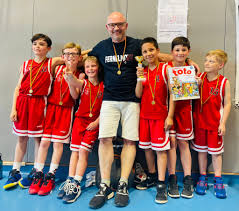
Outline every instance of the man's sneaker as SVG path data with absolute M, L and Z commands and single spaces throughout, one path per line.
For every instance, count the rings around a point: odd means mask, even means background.
M 202 195 L 206 194 L 206 190 L 208 189 L 208 180 L 206 176 L 207 175 L 202 175 L 198 178 L 200 179 L 198 180 L 195 192 L 200 195 Z
M 115 199 L 115 205 L 119 207 L 124 207 L 128 205 L 129 201 L 129 197 L 127 184 L 124 182 L 120 181 L 117 188 Z
M 75 202 L 78 197 L 79 197 L 81 193 L 81 189 L 80 182 L 74 179 L 72 179 L 72 180 L 68 185 L 64 196 L 62 200 L 66 203 L 71 203 Z
M 32 182 L 34 174 L 36 173 L 36 169 L 34 168 L 32 168 L 31 172 L 25 177 L 21 180 L 18 182 L 19 186 L 22 188 L 29 188 Z
M 136 189 L 140 190 L 144 190 L 154 186 L 157 184 L 157 176 L 156 173 L 154 177 L 154 175 L 152 176 L 147 176 L 146 180 L 143 181 L 137 185 L 136 184 Z
M 163 204 L 168 202 L 167 195 L 167 191 L 166 184 L 163 184 L 159 183 L 159 185 L 158 183 L 156 187 L 157 191 L 157 194 L 155 200 L 156 204 L 157 203 Z
M 223 181 L 221 177 L 214 177 L 214 188 L 215 196 L 218 198 L 223 199 L 227 197 L 225 188 L 223 184 Z
M 21 180 L 22 177 L 21 176 L 20 172 L 16 169 L 12 169 L 9 173 L 8 179 L 4 186 L 3 187 L 5 190 L 10 188 L 13 187 L 18 184 L 19 180 Z
M 168 195 L 173 198 L 178 198 L 180 197 L 177 181 L 177 176 L 175 174 L 171 174 L 168 179 Z
M 99 190 L 96 194 L 91 200 L 89 204 L 90 208 L 97 209 L 103 206 L 107 200 L 111 199 L 114 195 L 114 193 L 111 189 L 111 188 L 106 185 L 107 184 L 101 183 L 99 187 Z
M 67 188 L 68 190 L 68 185 L 70 184 L 73 179 L 72 177 L 68 177 L 65 182 L 63 182 L 59 188 L 59 191 L 57 197 L 59 199 L 61 199 L 65 196 L 66 192 Z
M 52 173 L 48 172 L 45 176 L 44 180 L 38 192 L 38 195 L 43 196 L 50 194 L 55 187 L 55 175 Z
M 193 180 L 191 176 L 189 175 L 188 175 L 184 177 L 183 182 L 183 190 L 181 194 L 182 197 L 187 198 L 189 199 L 193 197 L 193 190 L 194 192 L 193 184 Z
M 32 184 L 30 186 L 29 190 L 29 194 L 33 195 L 34 194 L 38 194 L 38 190 L 39 191 L 43 181 L 44 177 L 44 176 L 43 172 L 39 171 L 40 172 L 37 172 L 34 174 Z

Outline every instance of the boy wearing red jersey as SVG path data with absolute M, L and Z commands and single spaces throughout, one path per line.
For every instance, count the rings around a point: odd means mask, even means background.
M 78 63 L 81 56 L 81 46 L 71 42 L 66 44 L 62 50 L 62 58 L 66 65 L 61 65 L 56 68 L 54 72 L 54 80 L 51 93 L 48 97 L 47 102 L 47 109 L 43 134 L 40 145 L 37 161 L 36 172 L 33 177 L 33 181 L 29 189 L 29 194 L 47 195 L 54 189 L 55 185 L 55 173 L 59 165 L 60 160 L 63 152 L 63 143 L 69 143 L 70 138 L 73 119 L 73 112 L 75 101 L 78 97 L 78 91 L 69 87 L 72 86 L 68 84 L 64 77 L 66 69 L 70 68 L 74 75 L 78 78 L 80 74 L 80 72 L 77 68 Z M 44 178 L 43 170 L 45 163 L 49 147 L 52 141 L 53 143 L 53 151 L 52 158 L 49 171 Z
M 230 112 L 231 106 L 230 84 L 227 78 L 218 73 L 223 68 L 227 61 L 227 54 L 222 50 L 212 50 L 207 53 L 204 65 L 205 72 L 199 75 L 202 81 L 200 88 L 201 99 L 196 101 L 194 113 L 195 131 L 195 139 L 192 143 L 192 148 L 198 152 L 198 157 L 200 173 L 200 177 L 196 189 L 196 193 L 203 195 L 206 193 L 207 185 L 207 178 L 206 174 L 207 166 L 207 153 L 212 154 L 212 161 L 215 174 L 214 181 L 214 191 L 217 198 L 226 198 L 226 193 L 221 175 L 222 169 L 222 155 L 224 148 L 223 136 L 225 135 L 226 128 L 225 126 Z
M 84 175 L 88 162 L 88 157 L 89 153 L 92 149 L 94 144 L 98 137 L 99 129 L 99 117 L 101 105 L 102 103 L 104 86 L 100 76 L 101 73 L 99 67 L 99 63 L 96 57 L 90 56 L 86 58 L 84 64 L 85 72 L 87 79 L 83 80 L 77 80 L 69 70 L 66 74 L 66 79 L 73 89 L 79 89 L 81 96 L 78 109 L 75 114 L 75 118 L 72 131 L 71 148 L 72 152 L 70 162 L 69 171 L 69 175 L 58 195 L 58 198 L 62 199 L 66 203 L 72 203 L 80 196 L 81 192 L 81 181 Z
M 13 123 L 13 133 L 18 135 L 18 141 L 16 147 L 13 168 L 9 173 L 8 179 L 4 186 L 4 190 L 10 188 L 16 185 L 22 181 L 28 181 L 28 177 L 22 180 L 20 172 L 21 163 L 26 152 L 27 144 L 29 137 L 33 137 L 35 141 L 35 160 L 36 160 L 41 137 L 43 132 L 46 103 L 46 97 L 50 92 L 52 78 L 51 73 L 53 68 L 57 65 L 62 63 L 61 58 L 55 58 L 51 59 L 46 57 L 48 52 L 51 50 L 52 41 L 47 35 L 41 34 L 36 34 L 31 38 L 32 46 L 32 50 L 34 54 L 34 58 L 24 62 L 20 69 L 20 77 L 14 92 L 12 110 L 10 116 L 10 118 Z M 33 170 L 28 176 L 31 177 L 35 171 L 36 163 L 35 161 Z
M 184 174 L 183 184 L 183 188 L 181 196 L 185 198 L 193 198 L 193 180 L 191 176 L 191 155 L 189 145 L 189 141 L 194 138 L 193 126 L 192 105 L 192 100 L 181 100 L 176 102 L 175 109 L 174 118 L 174 122 L 173 126 L 170 130 L 171 142 L 171 148 L 168 152 L 169 157 L 168 162 L 168 170 L 169 174 L 168 183 L 168 195 L 171 197 L 176 198 L 180 197 L 177 182 L 177 178 L 175 173 L 176 169 L 176 158 L 177 160 L 176 152 L 177 144 L 180 151 L 180 156 Z M 173 57 L 173 61 L 167 64 L 174 67 L 186 66 L 186 60 L 189 54 L 190 50 L 190 44 L 189 40 L 185 37 L 177 37 L 172 41 L 171 48 L 171 52 Z
M 146 76 L 146 81 L 144 82 L 138 81 L 136 87 L 136 96 L 141 98 L 140 123 L 140 128 L 139 132 L 140 136 L 139 141 L 139 147 L 145 150 L 146 159 L 149 173 L 147 179 L 135 187 L 138 189 L 143 190 L 156 185 L 157 183 L 157 193 L 155 201 L 157 203 L 167 203 L 167 193 L 165 181 L 165 176 L 167 164 L 167 152 L 170 148 L 169 129 L 173 124 L 174 102 L 170 96 L 170 104 L 168 109 L 168 82 L 167 65 L 159 62 L 158 57 L 159 50 L 157 41 L 153 38 L 149 37 L 142 40 L 141 49 L 144 60 L 148 62 L 148 67 L 143 68 L 137 67 L 137 76 Z M 154 150 L 157 156 L 158 179 L 155 166 L 155 159 Z

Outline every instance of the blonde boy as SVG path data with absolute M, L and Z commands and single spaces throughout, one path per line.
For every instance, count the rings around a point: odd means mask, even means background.
M 218 73 L 223 68 L 227 61 L 227 54 L 222 50 L 212 50 L 207 53 L 204 65 L 205 72 L 199 75 L 202 81 L 200 88 L 201 99 L 196 101 L 194 113 L 195 131 L 195 139 L 192 143 L 192 148 L 198 152 L 198 157 L 200 173 L 200 177 L 196 189 L 196 193 L 202 195 L 206 194 L 207 184 L 207 178 L 206 174 L 207 164 L 207 153 L 212 154 L 212 161 L 215 174 L 214 181 L 214 190 L 217 198 L 226 198 L 226 193 L 221 176 L 222 166 L 222 154 L 224 150 L 224 146 L 223 137 L 226 131 L 225 125 L 229 115 L 231 107 L 230 84 L 227 78 Z

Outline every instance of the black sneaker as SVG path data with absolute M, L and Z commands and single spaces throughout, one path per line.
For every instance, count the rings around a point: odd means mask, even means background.
M 159 183 L 159 185 L 158 183 L 156 187 L 157 191 L 157 194 L 155 200 L 156 204 L 157 203 L 163 204 L 168 202 L 167 195 L 167 189 L 166 184 L 163 184 Z
M 183 190 L 181 194 L 182 197 L 187 198 L 189 199 L 193 197 L 193 193 L 194 189 L 193 184 L 193 180 L 191 176 L 189 175 L 188 175 L 184 177 L 183 182 Z
M 136 184 L 136 189 L 141 190 L 145 190 L 154 186 L 156 186 L 157 182 L 157 175 L 155 176 L 147 176 L 146 180 L 143 181 L 137 185 Z
M 128 205 L 129 201 L 129 197 L 127 184 L 126 183 L 121 181 L 122 182 L 119 182 L 116 193 L 115 200 L 115 205 L 119 207 L 124 207 Z
M 171 174 L 168 179 L 168 195 L 173 198 L 178 198 L 180 197 L 177 181 L 177 176 L 175 174 Z
M 71 203 L 75 202 L 78 197 L 79 197 L 81 193 L 81 189 L 80 182 L 76 180 L 73 179 L 71 182 L 72 183 L 69 183 L 67 187 L 66 192 L 62 200 L 66 203 Z
M 101 183 L 99 186 L 99 190 L 91 200 L 89 204 L 90 208 L 95 209 L 97 209 L 103 206 L 107 200 L 111 199 L 114 195 L 114 193 L 105 183 Z

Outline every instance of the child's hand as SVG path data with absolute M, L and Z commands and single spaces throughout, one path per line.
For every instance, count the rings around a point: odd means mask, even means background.
M 194 66 L 196 70 L 196 74 L 197 76 L 200 72 L 200 70 L 199 65 L 192 60 L 191 59 L 187 59 L 187 63 L 191 66 Z
M 85 79 L 85 73 L 80 73 L 79 76 L 80 81 L 81 80 Z
M 198 85 L 201 85 L 202 82 L 201 77 L 195 76 L 196 81 Z
M 221 123 L 220 124 L 218 130 L 218 135 L 220 136 L 224 136 L 226 131 L 226 129 L 225 124 Z
M 169 117 L 167 117 L 165 121 L 164 129 L 167 130 L 169 130 L 173 124 L 173 118 Z
M 143 77 L 144 75 L 144 68 L 142 67 L 136 67 L 137 70 L 136 75 L 137 73 L 137 77 Z
M 92 122 L 87 126 L 86 130 L 91 130 L 89 131 L 96 129 L 98 126 L 99 125 L 97 120 L 93 122 Z
M 17 111 L 15 110 L 13 110 L 10 115 L 10 119 L 12 122 L 16 122 L 17 120 Z
M 64 78 L 66 81 L 68 83 L 72 81 L 74 77 L 73 72 L 67 67 L 64 71 Z

